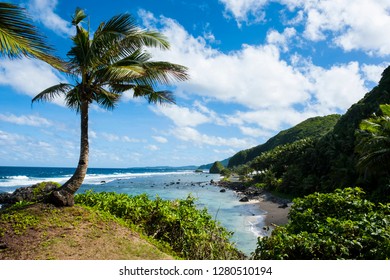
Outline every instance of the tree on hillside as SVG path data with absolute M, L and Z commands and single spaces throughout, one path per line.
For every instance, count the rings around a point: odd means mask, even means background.
M 365 172 L 376 174 L 377 173 L 390 173 L 390 105 L 379 105 L 383 114 L 382 116 L 375 116 L 362 121 L 359 128 L 358 135 L 360 139 L 356 149 L 360 156 L 358 163 L 358 167 Z
M 30 22 L 25 10 L 17 6 L 8 3 L 0 2 L 0 55 L 5 56 L 11 59 L 15 58 L 19 58 L 23 56 L 37 58 L 50 64 L 60 70 L 64 70 L 63 63 L 57 58 L 49 54 L 54 50 L 45 43 L 45 39 Z
M 220 161 L 216 161 L 212 166 L 209 171 L 209 173 L 214 174 L 221 174 L 222 170 L 226 169 L 225 168 Z
M 106 109 L 114 109 L 124 91 L 133 90 L 133 97 L 144 97 L 151 103 L 174 103 L 172 93 L 168 91 L 158 91 L 154 89 L 160 84 L 170 85 L 173 81 L 182 81 L 188 79 L 187 68 L 183 66 L 161 61 L 151 61 L 151 55 L 144 51 L 144 47 L 157 47 L 165 50 L 169 48 L 169 43 L 160 33 L 140 29 L 135 23 L 134 19 L 129 14 L 121 14 L 113 17 L 109 20 L 100 24 L 94 34 L 82 27 L 82 21 L 87 17 L 83 10 L 77 8 L 71 22 L 76 27 L 76 35 L 72 37 L 73 45 L 68 53 L 68 71 L 73 77 L 75 84 L 61 83 L 53 86 L 43 91 L 33 98 L 32 102 L 53 100 L 56 96 L 64 95 L 67 106 L 79 113 L 81 118 L 81 131 L 80 154 L 78 165 L 73 175 L 60 189 L 53 192 L 50 198 L 54 204 L 62 206 L 70 206 L 74 204 L 74 193 L 79 189 L 87 172 L 89 152 L 88 127 L 88 115 L 90 103 L 94 102 Z

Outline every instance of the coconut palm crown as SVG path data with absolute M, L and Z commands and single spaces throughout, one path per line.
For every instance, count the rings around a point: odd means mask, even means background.
M 121 14 L 113 17 L 109 20 L 100 24 L 92 36 L 90 31 L 83 28 L 82 21 L 87 17 L 83 10 L 77 8 L 71 22 L 76 27 L 76 35 L 72 37 L 73 45 L 68 53 L 68 71 L 74 79 L 74 84 L 62 83 L 53 86 L 43 91 L 33 98 L 32 102 L 41 101 L 48 101 L 58 96 L 63 95 L 68 106 L 81 115 L 81 131 L 80 154 L 78 165 L 73 175 L 59 190 L 52 193 L 52 203 L 62 206 L 73 206 L 73 195 L 79 189 L 87 172 L 89 151 L 88 130 L 88 114 L 90 103 L 95 102 L 105 109 L 114 109 L 123 93 L 132 89 L 134 97 L 144 97 L 151 103 L 172 103 L 175 99 L 170 91 L 157 91 L 156 87 L 162 84 L 169 85 L 176 81 L 183 81 L 188 79 L 187 68 L 183 66 L 161 61 L 151 61 L 151 55 L 144 50 L 145 47 L 157 47 L 165 50 L 169 48 L 169 43 L 160 33 L 140 29 L 135 23 L 134 19 L 128 14 Z
M 33 58 L 37 58 L 48 63 L 59 70 L 65 70 L 63 62 L 49 53 L 53 53 L 53 48 L 45 43 L 45 37 L 39 33 L 35 26 L 31 24 L 25 10 L 15 5 L 8 3 L 0 2 L 0 55 L 5 56 L 11 59 L 15 58 L 19 58 L 23 56 Z

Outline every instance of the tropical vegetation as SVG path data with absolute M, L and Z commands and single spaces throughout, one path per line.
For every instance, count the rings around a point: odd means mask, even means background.
M 98 193 L 89 191 L 82 194 L 76 194 L 75 199 L 76 203 L 92 207 L 101 211 L 104 211 L 124 220 L 127 224 L 137 227 L 142 233 L 168 245 L 179 257 L 187 259 L 213 259 L 217 260 L 236 259 L 240 259 L 244 258 L 244 254 L 235 248 L 229 239 L 233 233 L 228 231 L 224 228 L 209 215 L 206 209 L 200 210 L 196 207 L 194 197 L 187 197 L 186 199 L 170 201 L 157 197 L 153 200 L 146 195 L 130 196 L 123 194 L 102 192 Z
M 209 170 L 209 173 L 214 174 L 221 174 L 221 173 L 225 168 L 220 161 L 216 161 L 211 167 Z
M 58 69 L 64 69 L 63 62 L 51 54 L 53 52 L 53 48 L 48 45 L 45 41 L 46 38 L 41 34 L 40 34 L 35 26 L 31 24 L 29 19 L 24 9 L 10 3 L 0 2 L 0 55 L 11 59 L 23 57 L 37 58 L 50 64 Z
M 366 199 L 363 191 L 358 188 L 347 188 L 343 190 L 338 189 L 331 193 L 314 193 L 303 198 L 296 198 L 289 213 L 289 223 L 284 227 L 278 227 L 273 231 L 271 236 L 259 239 L 257 248 L 252 257 L 256 259 L 288 259 L 292 260 L 317 259 L 388 259 L 390 255 L 390 203 L 384 204 L 375 204 Z
M 290 129 L 281 132 L 263 144 L 240 152 L 228 160 L 229 169 L 225 168 L 227 161 L 215 162 L 210 171 L 228 175 L 232 172 L 238 173 L 243 181 L 252 180 L 253 184 L 267 190 L 295 196 L 289 215 L 290 222 L 285 226 L 277 227 L 270 236 L 259 239 L 252 259 L 390 259 L 390 104 L 390 66 L 383 73 L 379 84 L 348 110 L 346 114 L 311 118 Z M 88 192 L 84 194 L 74 195 L 83 182 L 88 167 L 89 151 L 88 122 L 90 105 L 94 102 L 109 111 L 116 107 L 123 93 L 131 91 L 134 97 L 144 97 L 150 103 L 174 103 L 171 91 L 159 89 L 160 85 L 170 86 L 174 82 L 188 79 L 186 67 L 163 61 L 153 61 L 146 48 L 169 49 L 169 43 L 160 33 L 140 29 L 129 14 L 120 14 L 100 24 L 94 33 L 82 26 L 87 16 L 82 9 L 77 8 L 71 22 L 77 31 L 71 39 L 73 44 L 67 55 L 68 60 L 63 62 L 51 54 L 54 50 L 46 44 L 45 39 L 30 22 L 23 9 L 11 4 L 0 2 L 0 54 L 11 59 L 25 57 L 40 59 L 70 75 L 74 83 L 60 83 L 40 92 L 32 101 L 47 101 L 62 96 L 67 106 L 80 114 L 80 156 L 76 172 L 64 185 L 54 188 L 49 199 L 41 198 L 46 185 L 38 185 L 33 194 L 36 200 L 50 202 L 60 206 L 72 206 L 75 202 L 115 217 L 130 227 L 136 228 L 144 234 L 171 248 L 180 258 L 193 259 L 239 259 L 245 257 L 228 240 L 232 234 L 215 222 L 205 210 L 197 210 L 192 196 L 184 200 L 166 201 L 159 198 L 149 199 L 146 195 L 130 196 L 121 194 Z M 11 209 L 12 213 L 1 214 L 1 221 L 11 226 L 16 235 L 21 234 L 29 227 L 37 227 L 39 220 L 26 212 L 16 212 L 30 204 L 20 201 Z M 0 236 L 5 235 L 4 229 L 0 228 Z
M 79 189 L 87 172 L 89 153 L 88 127 L 89 109 L 92 102 L 96 102 L 99 106 L 110 110 L 114 109 L 123 93 L 127 91 L 132 91 L 134 97 L 145 97 L 149 103 L 170 103 L 175 102 L 172 93 L 166 90 L 156 90 L 159 84 L 169 85 L 174 81 L 182 81 L 188 78 L 186 67 L 168 62 L 151 60 L 151 55 L 145 51 L 145 47 L 157 47 L 165 50 L 169 48 L 169 43 L 160 33 L 140 29 L 135 23 L 134 19 L 128 14 L 121 14 L 113 17 L 109 20 L 100 24 L 96 31 L 92 34 L 89 29 L 84 29 L 82 23 L 87 17 L 83 10 L 77 8 L 71 22 L 76 29 L 76 33 L 72 38 L 73 45 L 67 55 L 68 57 L 66 72 L 73 77 L 74 84 L 66 83 L 61 83 L 48 88 L 37 95 L 32 101 L 48 101 L 59 96 L 64 96 L 67 106 L 80 114 L 81 129 L 80 140 L 80 153 L 78 165 L 72 177 L 58 190 L 52 192 L 51 197 L 52 203 L 62 206 L 72 206 L 74 202 L 74 193 Z

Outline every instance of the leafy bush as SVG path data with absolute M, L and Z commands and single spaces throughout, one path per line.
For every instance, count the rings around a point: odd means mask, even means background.
M 125 194 L 111 193 L 95 193 L 89 191 L 83 194 L 79 194 L 75 196 L 75 202 L 81 204 L 105 211 L 125 220 L 128 224 L 137 226 L 145 234 L 170 245 L 173 250 L 181 257 L 188 259 L 239 259 L 245 256 L 228 241 L 233 233 L 229 232 L 212 219 L 206 209 L 198 210 L 192 197 L 182 200 L 167 201 L 158 197 L 154 200 L 149 199 L 146 194 L 135 196 L 129 196 Z
M 290 222 L 284 227 L 279 227 L 274 230 L 271 236 L 259 239 L 257 248 L 253 256 L 254 259 L 386 259 L 390 258 L 390 203 L 376 205 L 364 198 L 364 192 L 358 188 L 348 188 L 325 194 L 315 193 L 299 199 L 295 199 L 289 214 Z

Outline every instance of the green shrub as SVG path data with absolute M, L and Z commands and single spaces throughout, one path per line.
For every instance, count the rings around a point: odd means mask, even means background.
M 188 259 L 235 259 L 244 258 L 243 254 L 239 251 L 230 243 L 229 239 L 233 233 L 228 231 L 211 218 L 206 209 L 198 210 L 192 197 L 182 200 L 167 201 L 158 197 L 154 200 L 149 199 L 146 194 L 135 196 L 129 196 L 125 194 L 109 193 L 104 192 L 100 193 L 95 193 L 89 191 L 83 194 L 79 194 L 75 196 L 75 202 L 81 204 L 105 211 L 125 220 L 129 224 L 138 226 L 144 234 L 169 245 L 179 256 Z
M 257 248 L 253 256 L 254 259 L 386 259 L 390 258 L 390 204 L 376 204 L 364 199 L 364 192 L 358 188 L 347 188 L 326 194 L 315 193 L 299 199 L 295 199 L 289 214 L 290 222 L 284 227 L 279 227 L 274 230 L 271 236 L 259 239 Z

